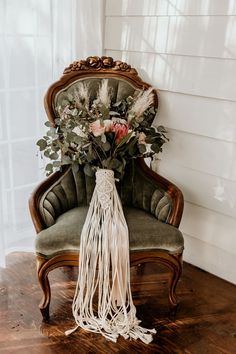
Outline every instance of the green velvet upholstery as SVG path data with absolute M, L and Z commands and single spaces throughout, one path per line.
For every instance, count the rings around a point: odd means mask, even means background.
M 166 250 L 170 252 L 175 252 L 180 253 L 183 249 L 183 237 L 180 231 L 176 228 L 172 226 L 156 220 L 154 216 L 147 212 L 137 208 L 125 207 L 124 212 L 127 222 L 129 230 L 130 244 L 130 250 L 155 249 Z M 88 208 L 87 206 L 81 206 L 72 209 L 61 215 L 56 221 L 54 225 L 40 232 L 36 240 L 36 253 L 45 257 L 48 258 L 67 251 L 79 251 L 80 235 L 87 212 Z
M 96 98 L 98 89 L 103 77 L 99 78 L 93 78 L 89 77 L 91 78 L 79 79 L 75 81 L 62 90 L 59 91 L 56 95 L 53 106 L 55 112 L 57 115 L 57 107 L 63 105 L 63 100 L 67 98 L 69 94 L 73 95 L 74 91 L 78 89 L 79 82 L 83 82 L 89 84 L 91 101 Z M 112 102 L 118 102 L 123 99 L 129 96 L 134 94 L 134 91 L 139 91 L 139 90 L 126 81 L 121 79 L 108 78 L 108 85 L 111 91 L 112 95 Z
M 83 206 L 88 205 L 91 199 L 95 183 L 95 179 L 85 175 L 82 169 L 74 174 L 70 168 L 60 179 L 45 192 L 40 201 L 40 212 L 45 225 L 48 227 L 53 225 L 58 217 L 65 212 L 77 206 Z M 136 163 L 131 164 L 127 166 L 125 175 L 122 181 L 116 185 L 123 205 L 142 209 L 154 215 L 159 220 L 168 223 L 168 218 L 170 214 L 172 206 L 172 201 L 169 195 L 159 186 L 153 183 L 138 167 Z

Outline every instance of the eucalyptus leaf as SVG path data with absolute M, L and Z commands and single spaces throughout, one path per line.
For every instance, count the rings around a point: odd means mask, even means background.
M 45 157 L 49 157 L 50 153 L 51 155 L 51 151 L 52 150 L 48 149 L 44 151 L 44 155 Z
M 155 143 L 151 145 L 151 149 L 156 153 L 160 152 L 161 150 L 160 146 L 158 145 L 160 144 Z
M 46 171 L 51 172 L 53 171 L 53 164 L 52 163 L 48 163 L 45 168 Z
M 146 148 L 145 144 L 139 144 L 138 147 L 141 154 L 144 154 L 146 152 Z
M 91 177 L 94 176 L 94 171 L 90 165 L 91 164 L 86 163 L 88 164 L 85 164 L 84 168 L 84 172 L 86 175 Z
M 53 166 L 58 168 L 59 167 L 61 166 L 61 161 L 53 161 Z
M 49 158 L 52 160 L 57 160 L 59 157 L 58 153 L 54 152 L 53 153 L 49 155 Z
M 115 103 L 114 102 L 113 107 L 119 107 L 122 102 L 123 101 L 119 101 Z
M 165 127 L 161 125 L 157 127 L 157 131 L 164 133 L 167 133 L 167 131 Z
M 102 164 L 104 168 L 112 168 L 110 166 L 111 162 L 111 158 L 110 157 L 102 161 Z
M 53 127 L 53 124 L 49 121 L 47 121 L 43 124 L 45 124 L 45 126 L 49 127 Z
M 110 111 L 109 114 L 111 116 L 120 116 L 120 114 L 119 113 L 114 111 Z
M 64 165 L 71 164 L 71 160 L 69 156 L 63 156 L 62 159 L 62 165 Z
M 39 146 L 40 150 L 41 151 L 45 150 L 46 146 L 47 148 L 47 142 L 43 139 L 39 139 L 41 140 L 38 140 L 36 144 Z
M 111 162 L 110 167 L 113 169 L 117 169 L 120 165 L 123 166 L 122 162 L 117 159 L 113 159 Z
M 60 118 L 57 118 L 55 119 L 55 123 L 58 127 L 61 123 L 61 119 Z
M 111 146 L 109 142 L 107 142 L 103 144 L 102 147 L 105 152 L 109 151 L 111 148 Z

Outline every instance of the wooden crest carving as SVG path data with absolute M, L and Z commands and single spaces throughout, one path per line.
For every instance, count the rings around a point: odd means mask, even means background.
M 94 56 L 90 56 L 85 60 L 75 61 L 66 68 L 65 69 L 63 73 L 65 75 L 75 71 L 80 71 L 93 70 L 97 71 L 108 70 L 126 72 L 128 72 L 134 75 L 138 75 L 137 71 L 129 65 L 127 63 L 117 60 L 119 61 L 114 61 L 112 57 L 102 56 L 103 57 Z

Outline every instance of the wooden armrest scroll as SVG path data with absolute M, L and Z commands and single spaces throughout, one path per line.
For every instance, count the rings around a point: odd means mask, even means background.
M 173 207 L 168 219 L 168 223 L 172 225 L 173 226 L 178 227 L 182 218 L 184 203 L 183 195 L 179 188 L 171 182 L 166 179 L 155 172 L 148 167 L 145 162 L 144 159 L 138 159 L 138 165 L 139 167 L 145 174 L 147 176 L 151 179 L 154 184 L 155 182 L 160 186 L 168 193 L 172 200 L 173 206 Z

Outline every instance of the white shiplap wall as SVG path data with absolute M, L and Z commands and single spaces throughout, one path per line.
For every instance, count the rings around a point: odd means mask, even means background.
M 170 141 L 165 147 L 156 168 L 158 172 L 175 182 L 183 191 L 185 199 L 185 209 L 183 219 L 180 227 L 185 237 L 185 246 L 184 259 L 189 262 L 236 284 L 236 59 L 236 0 L 106 0 L 104 54 L 126 61 L 139 70 L 140 76 L 159 89 L 160 103 L 159 115 L 156 124 L 163 124 L 168 128 Z

